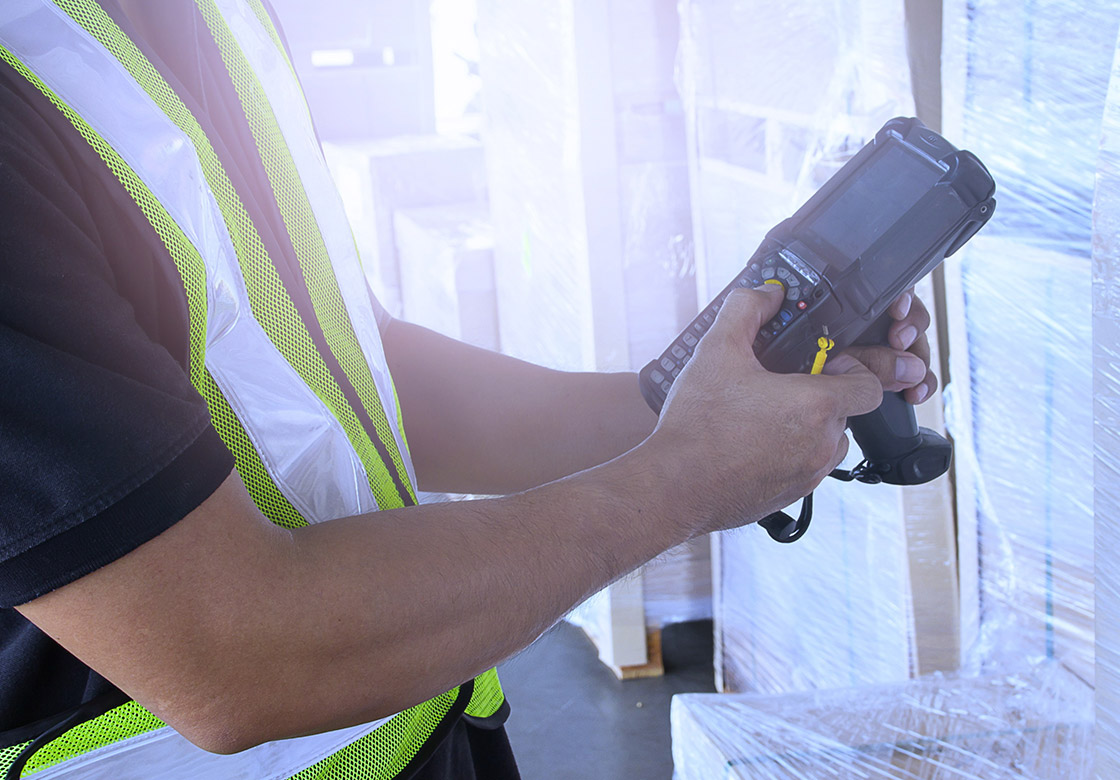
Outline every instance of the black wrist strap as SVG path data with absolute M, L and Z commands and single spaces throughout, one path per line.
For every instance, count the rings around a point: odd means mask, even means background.
M 796 520 L 783 511 L 775 512 L 761 519 L 758 524 L 763 527 L 774 540 L 783 543 L 791 543 L 801 538 L 807 530 L 812 518 L 813 494 L 811 493 L 803 499 L 799 515 Z M 828 476 L 843 481 L 858 481 L 867 484 L 877 484 L 882 482 L 882 476 L 874 465 L 865 460 L 849 471 L 838 469 L 833 470 Z
M 799 515 L 796 520 L 786 513 L 782 511 L 775 512 L 759 520 L 758 524 L 763 527 L 774 540 L 783 543 L 793 543 L 802 537 L 809 527 L 812 516 L 813 494 L 809 493 L 803 500 Z

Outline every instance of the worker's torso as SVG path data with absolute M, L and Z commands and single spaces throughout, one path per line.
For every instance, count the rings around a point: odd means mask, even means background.
M 237 468 L 260 509 L 276 523 L 292 526 L 415 503 L 415 484 L 393 389 L 378 336 L 375 304 L 369 296 L 351 236 L 320 151 L 290 63 L 265 8 L 255 0 L 208 0 L 129 4 L 128 12 L 115 2 L 13 0 L 0 11 L 0 37 L 7 65 L 2 76 L 13 102 L 40 107 L 37 118 L 69 146 L 84 186 L 106 225 L 107 252 L 118 259 L 121 288 L 135 303 L 137 321 L 180 360 L 209 407 L 214 426 L 237 460 Z M 261 751 L 265 765 L 279 767 L 276 778 L 344 746 L 368 777 L 390 777 L 409 763 L 426 740 L 464 709 L 481 719 L 498 714 L 503 698 L 492 673 L 377 728 L 378 724 Z M 33 717 L 93 698 L 112 688 L 12 612 L 3 614 L 0 630 L 22 638 L 7 646 L 0 696 L 37 693 Z M 133 721 L 128 739 L 157 743 L 162 726 L 129 703 L 116 711 Z M 64 66 L 41 43 L 48 39 L 69 54 Z M 116 735 L 100 748 L 108 768 Z M 191 753 L 166 752 L 166 758 L 180 766 Z M 246 761 L 245 777 L 256 776 L 261 762 Z

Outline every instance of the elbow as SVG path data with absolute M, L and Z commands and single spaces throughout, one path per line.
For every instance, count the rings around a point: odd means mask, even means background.
M 240 696 L 227 689 L 221 692 L 210 690 L 210 695 L 194 696 L 175 702 L 165 700 L 162 707 L 151 707 L 152 711 L 180 735 L 197 747 L 209 753 L 225 755 L 238 753 L 264 743 L 293 735 L 278 733 L 281 726 L 274 710 L 271 717 L 264 711 L 267 707 L 260 697 Z
M 171 718 L 166 720 L 179 734 L 200 749 L 213 754 L 230 755 L 252 748 L 276 738 L 265 734 L 260 730 L 236 716 L 212 716 L 200 717 Z
M 235 754 L 264 743 L 269 740 L 255 738 L 249 734 L 222 726 L 185 729 L 177 728 L 178 732 L 185 738 L 197 747 L 209 753 L 225 755 Z

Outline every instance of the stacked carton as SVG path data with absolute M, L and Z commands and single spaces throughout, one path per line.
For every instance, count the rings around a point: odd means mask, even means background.
M 493 239 L 487 204 L 483 202 L 398 210 L 394 216 L 394 229 L 401 274 L 402 318 L 460 340 L 488 349 L 497 350 L 499 346 L 493 265 Z
M 690 162 L 700 295 L 710 299 L 737 273 L 769 229 L 787 216 L 892 116 L 911 113 L 902 2 L 846 3 L 806 0 L 776 5 L 750 0 L 691 0 L 682 5 L 682 81 L 690 132 Z M 911 594 L 909 535 L 898 487 L 829 483 L 817 490 L 812 530 L 796 545 L 775 545 L 759 528 L 720 536 L 713 547 L 717 685 L 721 690 L 783 692 L 907 679 L 915 668 L 917 652 Z M 945 548 L 930 553 L 947 557 Z
M 1029 11 L 1015 2 L 997 2 L 970 9 L 964 2 L 946 7 L 944 95 L 946 131 L 986 161 L 996 181 L 998 206 L 992 222 L 949 268 L 957 296 L 948 301 L 960 315 L 953 324 L 951 429 L 957 445 L 958 507 L 962 554 L 973 553 L 972 566 L 962 565 L 962 594 L 976 598 L 975 619 L 965 626 L 973 654 L 982 663 L 1024 657 L 1060 659 L 1090 681 L 1093 675 L 1093 514 L 1091 278 L 1091 208 L 1101 123 L 1120 15 L 1120 8 L 1107 4 L 1054 3 Z
M 946 264 L 950 364 L 947 414 L 956 449 L 957 568 L 944 569 L 960 593 L 964 678 L 923 677 L 886 686 L 870 684 L 902 674 L 879 632 L 921 596 L 914 549 L 923 542 L 906 515 L 909 595 L 890 583 L 902 577 L 895 549 L 871 533 L 875 526 L 893 529 L 889 507 L 850 511 L 850 486 L 820 490 L 841 516 L 816 520 L 801 545 L 830 523 L 813 555 L 758 551 L 743 534 L 723 541 L 717 569 L 717 638 L 725 687 L 775 692 L 781 696 L 682 696 L 674 705 L 674 748 L 678 777 L 814 778 L 824 776 L 882 778 L 1087 778 L 1093 775 L 1092 686 L 1096 675 L 1098 723 L 1097 776 L 1111 777 L 1117 765 L 1115 644 L 1098 636 L 1094 659 L 1094 567 L 1097 579 L 1096 610 L 1103 615 L 1115 607 L 1113 508 L 1119 480 L 1115 459 L 1116 339 L 1115 253 L 1116 127 L 1107 121 L 1097 184 L 1095 335 L 1090 314 L 1093 180 L 1085 172 L 1097 168 L 1099 131 L 1120 22 L 1120 9 L 1106 4 L 1056 3 L 1029 7 L 1015 2 L 967 3 L 945 2 L 942 88 L 946 137 L 985 160 L 997 183 L 997 215 L 982 234 Z M 777 111 L 758 117 L 755 95 L 727 75 L 737 61 L 718 48 L 745 3 L 692 0 L 684 5 L 693 97 L 694 199 L 701 270 L 714 267 L 742 241 L 747 252 L 759 237 L 718 207 L 720 203 L 750 203 L 780 171 L 773 122 L 790 121 Z M 737 131 L 755 156 L 707 153 Z M 854 552 L 842 553 L 852 517 L 869 523 Z M 793 187 L 813 182 L 819 166 L 808 151 Z M 905 640 L 918 656 L 935 637 L 914 629 Z M 792 102 L 821 85 L 805 82 L 780 97 Z M 892 608 L 879 606 L 879 589 L 900 599 Z M 887 628 L 902 659 L 904 632 Z M 750 19 L 772 36 L 776 24 L 755 15 Z M 1093 546 L 1093 501 L 1098 509 L 1096 561 Z M 829 3 L 795 3 L 821 12 Z M 1095 393 L 1097 455 L 1092 452 Z M 840 43 L 855 41 L 841 25 Z M 785 593 L 771 582 L 791 583 Z
M 324 153 L 343 199 L 368 279 L 376 295 L 392 314 L 399 315 L 402 309 L 401 274 L 394 232 L 394 212 L 403 209 L 484 201 L 486 196 L 486 173 L 481 144 L 471 138 L 442 135 L 420 135 L 348 142 L 324 143 Z
M 1114 522 L 1120 515 L 1120 332 L 1120 36 L 1118 40 L 1103 123 L 1102 144 L 1098 163 L 1093 225 L 1094 294 L 1093 299 L 1094 433 L 1094 490 L 1096 569 L 1095 573 L 1096 653 L 1096 769 L 1098 778 L 1120 776 L 1120 592 L 1120 523 Z
M 678 26 L 675 0 L 607 0 L 591 3 L 562 0 L 543 4 L 508 0 L 479 0 L 480 72 L 484 86 L 486 150 L 493 220 L 500 343 L 504 353 L 567 370 L 621 370 L 637 368 L 659 354 L 696 311 L 684 118 L 673 78 Z M 678 551 L 580 609 L 575 618 L 598 640 L 603 660 L 617 668 L 647 664 L 647 629 L 671 620 L 710 616 L 710 584 L 707 549 L 701 544 Z
M 674 696 L 671 715 L 676 780 L 807 780 L 819 778 L 860 778 L 864 780 L 1009 780 L 1028 777 L 1034 780 L 1088 780 L 1092 775 L 1092 690 L 1060 667 L 1048 666 L 1021 673 L 968 679 L 936 676 L 906 683 L 778 696 L 691 694 Z

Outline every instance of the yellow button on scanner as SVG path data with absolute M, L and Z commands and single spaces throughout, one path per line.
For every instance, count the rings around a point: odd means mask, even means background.
M 765 281 L 764 284 L 777 285 L 784 288 L 785 286 L 782 281 L 773 278 Z

